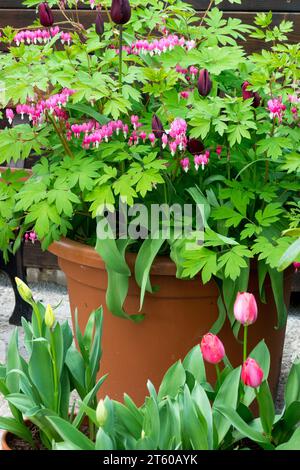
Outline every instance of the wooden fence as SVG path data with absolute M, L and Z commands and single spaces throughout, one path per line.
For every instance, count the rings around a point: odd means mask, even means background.
M 241 18 L 245 22 L 252 22 L 255 12 L 272 10 L 274 13 L 274 23 L 277 24 L 284 19 L 293 21 L 295 26 L 295 32 L 290 35 L 290 40 L 294 42 L 300 42 L 300 0 L 242 0 L 242 5 L 235 4 L 231 4 L 227 1 L 220 5 L 225 12 L 226 16 L 232 16 Z M 29 9 L 24 7 L 21 0 L 0 0 L 0 29 L 7 25 L 11 25 L 17 28 L 25 27 L 31 24 L 36 17 L 35 9 Z M 80 6 L 80 19 L 84 26 L 89 26 L 94 22 L 95 16 L 95 11 L 89 9 L 85 6 Z M 208 4 L 208 0 L 188 0 L 199 12 L 199 17 Z M 258 50 L 261 46 L 261 42 L 250 38 L 247 42 L 247 49 L 250 51 Z M 57 20 L 62 20 L 62 16 L 59 12 L 55 12 L 55 16 Z

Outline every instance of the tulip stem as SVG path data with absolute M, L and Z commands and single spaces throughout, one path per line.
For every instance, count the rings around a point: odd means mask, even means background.
M 40 312 L 38 307 L 36 303 L 34 301 L 31 305 L 37 321 L 40 337 L 42 337 L 42 320 Z
M 120 89 L 122 89 L 122 75 L 123 57 L 123 24 L 119 25 L 119 81 Z
M 244 333 L 243 350 L 243 362 L 245 362 L 247 358 L 247 342 L 248 330 L 248 326 L 246 323 L 244 326 Z
M 219 366 L 219 364 L 215 364 L 217 376 L 217 384 L 220 385 L 221 383 L 221 374 Z
M 57 365 L 57 361 L 55 345 L 55 338 L 54 338 L 52 329 L 50 329 L 51 346 L 52 360 L 53 369 L 54 389 L 54 398 L 55 402 L 56 412 L 59 413 L 59 407 L 60 409 L 59 400 L 59 389 L 58 385 L 59 381 Z
M 89 420 L 89 436 L 91 441 L 94 441 L 95 439 L 95 428 L 94 424 L 90 418 Z

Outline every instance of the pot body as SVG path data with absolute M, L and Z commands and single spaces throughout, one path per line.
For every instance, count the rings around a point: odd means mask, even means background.
M 145 320 L 138 324 L 114 316 L 107 310 L 105 299 L 107 284 L 107 277 L 104 263 L 96 251 L 92 248 L 67 239 L 51 244 L 50 251 L 58 256 L 59 265 L 66 275 L 73 322 L 75 309 L 77 308 L 80 327 L 83 329 L 92 311 L 102 305 L 104 310 L 103 343 L 103 353 L 100 374 L 110 374 L 101 388 L 101 396 L 108 394 L 112 399 L 122 400 L 124 392 L 130 395 L 138 404 L 142 404 L 147 393 L 146 383 L 149 378 L 157 388 L 165 372 L 177 359 L 183 359 L 189 350 L 201 341 L 201 337 L 208 332 L 218 316 L 217 300 L 218 296 L 218 289 L 213 281 L 203 285 L 199 278 L 192 280 L 180 280 L 175 277 L 175 265 L 168 257 L 157 258 L 151 271 L 152 285 L 159 286 L 159 291 L 154 294 L 146 294 L 143 310 Z M 285 329 L 276 330 L 277 316 L 270 283 L 266 282 L 265 287 L 267 300 L 266 304 L 258 303 L 259 314 L 257 322 L 249 328 L 249 352 L 261 339 L 265 340 L 270 351 L 271 357 L 270 386 L 275 394 L 279 378 L 285 334 Z M 219 335 L 225 346 L 226 352 L 234 367 L 242 363 L 242 343 L 235 339 L 227 319 Z M 125 303 L 125 311 L 130 314 L 137 313 L 139 308 L 139 288 L 132 277 L 130 281 L 128 296 Z M 259 299 L 257 275 L 255 271 L 251 273 L 249 290 Z M 285 288 L 285 300 L 288 305 L 290 290 L 290 276 L 287 277 Z M 215 378 L 215 370 L 213 366 L 207 365 L 208 380 L 212 382 Z M 129 255 L 127 260 L 130 267 L 134 264 L 135 255 Z
M 10 451 L 12 450 L 9 446 L 7 442 L 7 437 L 9 433 L 6 431 L 4 431 L 1 438 L 1 450 L 4 451 Z

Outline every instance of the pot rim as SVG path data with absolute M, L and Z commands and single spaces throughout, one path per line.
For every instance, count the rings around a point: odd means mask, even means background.
M 103 270 L 106 270 L 104 262 L 100 256 L 93 247 L 78 242 L 65 237 L 63 237 L 59 241 L 55 241 L 47 248 L 50 252 L 58 257 L 73 263 Z M 165 276 L 176 276 L 176 264 L 167 256 L 157 256 L 152 265 L 151 274 Z M 134 271 L 135 262 L 137 255 L 134 253 L 128 253 L 126 256 L 126 260 L 131 271 Z M 76 251 L 76 256 L 74 256 L 74 251 Z

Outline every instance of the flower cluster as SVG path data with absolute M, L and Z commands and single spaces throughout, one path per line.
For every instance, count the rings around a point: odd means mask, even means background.
M 294 262 L 293 265 L 295 269 L 296 274 L 300 269 L 300 262 Z
M 187 144 L 187 134 L 186 136 L 187 128 L 187 124 L 185 120 L 181 118 L 176 118 L 171 124 L 170 129 L 166 131 L 166 135 L 167 134 L 174 140 L 169 143 L 169 144 L 172 155 L 175 155 L 177 148 L 181 151 L 182 151 L 186 148 Z
M 26 232 L 24 236 L 25 241 L 31 241 L 33 245 L 38 239 L 37 235 L 35 231 L 30 231 L 32 232 Z
M 282 103 L 282 99 L 281 97 L 279 98 L 275 98 L 268 101 L 268 108 L 270 112 L 270 118 L 273 119 L 278 118 L 278 120 L 281 124 L 283 116 L 283 115 L 286 109 L 286 106 Z
M 70 96 L 75 93 L 75 91 L 67 88 L 64 88 L 61 93 L 53 95 L 46 100 L 42 100 L 35 104 L 18 104 L 16 108 L 16 112 L 21 115 L 21 119 L 23 119 L 24 115 L 28 115 L 29 120 L 34 122 L 32 124 L 36 125 L 43 122 L 44 116 L 46 111 L 54 115 L 54 117 L 62 119 L 67 119 L 68 117 L 67 113 L 60 107 L 65 106 L 68 101 Z M 7 108 L 6 113 L 7 118 L 11 121 L 13 118 L 13 111 Z
M 294 117 L 294 119 L 297 119 L 298 117 L 298 110 L 297 106 L 300 102 L 300 98 L 296 95 L 289 95 L 288 97 L 288 101 L 291 103 L 292 107 L 291 106 L 291 111 Z
M 21 31 L 16 34 L 14 38 L 14 41 L 18 47 L 21 43 L 28 44 L 40 44 L 49 42 L 54 37 L 60 38 L 62 44 L 67 43 L 69 46 L 71 42 L 71 37 L 70 33 L 66 32 L 60 32 L 60 27 L 56 26 L 49 29 L 45 29 L 29 30 Z
M 195 155 L 194 156 L 194 161 L 193 159 L 195 171 L 198 171 L 200 165 L 203 171 L 205 167 L 209 162 L 210 154 L 210 150 L 206 150 L 203 154 Z M 189 171 L 191 163 L 189 157 L 184 157 L 186 158 L 181 159 L 180 163 L 182 168 L 186 173 Z
M 105 141 L 106 143 L 112 137 L 115 132 L 117 136 L 122 131 L 125 138 L 128 132 L 128 126 L 120 120 L 116 121 L 112 121 L 102 126 L 99 125 L 99 123 L 95 122 L 90 134 L 88 129 L 86 130 L 82 145 L 84 148 L 88 149 L 92 145 L 97 148 L 101 142 Z M 89 127 L 90 124 L 84 125 L 83 123 L 83 129 Z M 70 127 L 73 131 L 74 126 Z M 92 126 L 91 122 L 90 126 Z
M 133 42 L 130 46 L 123 46 L 123 50 L 125 50 L 128 54 L 132 54 L 139 55 L 139 54 L 160 55 L 165 52 L 174 50 L 173 49 L 177 46 L 184 48 L 188 51 L 195 48 L 196 44 L 194 40 L 187 40 L 183 37 L 179 37 L 178 35 L 168 34 L 168 35 L 159 39 L 154 39 L 153 41 L 149 41 L 145 39 Z M 117 53 L 119 52 L 117 49 Z

